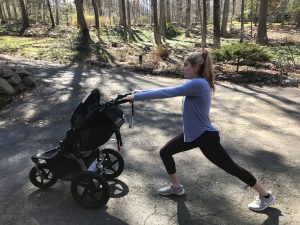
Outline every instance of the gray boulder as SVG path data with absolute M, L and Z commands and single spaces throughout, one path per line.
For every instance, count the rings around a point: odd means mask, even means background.
M 15 74 L 16 73 L 21 77 L 23 78 L 24 77 L 32 75 L 26 70 L 22 68 L 16 68 L 15 70 Z
M 27 86 L 35 86 L 35 84 L 34 79 L 30 76 L 27 76 L 23 77 L 23 83 Z
M 11 95 L 15 93 L 13 92 L 15 92 L 13 87 L 8 83 L 8 81 L 0 77 L 0 93 Z
M 6 80 L 13 86 L 15 86 L 21 83 L 22 81 L 21 77 L 17 74 L 12 75 L 9 79 Z
M 16 75 L 16 73 L 12 70 L 8 68 L 3 68 L 2 70 L 1 77 L 4 78 L 8 78 L 14 76 L 12 75 Z

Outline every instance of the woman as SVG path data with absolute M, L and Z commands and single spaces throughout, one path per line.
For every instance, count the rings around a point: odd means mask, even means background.
M 203 154 L 213 163 L 231 175 L 235 176 L 258 192 L 259 196 L 256 200 L 248 204 L 249 209 L 256 211 L 261 211 L 273 204 L 274 198 L 271 192 L 267 192 L 250 172 L 239 166 L 234 162 L 224 149 L 220 143 L 220 139 L 218 130 L 212 126 L 209 118 L 209 114 L 211 103 L 211 93 L 215 88 L 214 84 L 215 78 L 212 67 L 212 63 L 208 52 L 202 53 L 195 52 L 187 55 L 184 61 L 184 70 L 183 68 L 184 77 L 189 80 L 185 83 L 178 86 L 158 89 L 139 91 L 124 98 L 124 100 L 137 101 L 145 100 L 166 98 L 178 96 L 183 96 L 182 104 L 183 114 L 183 131 L 167 143 L 160 151 L 161 158 L 170 177 L 171 182 L 169 186 L 162 188 L 158 191 L 160 195 L 184 195 L 185 191 L 176 174 L 176 169 L 174 160 L 172 156 L 177 153 L 189 150 L 194 148 L 199 147 Z

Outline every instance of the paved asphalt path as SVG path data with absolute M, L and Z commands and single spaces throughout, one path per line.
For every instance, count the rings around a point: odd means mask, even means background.
M 276 196 L 276 204 L 261 213 L 256 213 L 248 210 L 247 204 L 254 199 L 255 193 L 236 178 L 227 174 L 210 163 L 197 148 L 175 156 L 179 176 L 186 189 L 186 195 L 182 197 L 159 197 L 156 190 L 169 183 L 158 153 L 159 148 L 181 130 L 181 98 L 176 98 L 135 103 L 136 114 L 133 128 L 129 129 L 126 123 L 122 128 L 123 140 L 125 144 L 125 168 L 123 173 L 109 185 L 112 191 L 111 198 L 106 207 L 98 210 L 89 210 L 81 207 L 73 200 L 70 190 L 70 182 L 60 181 L 48 190 L 39 190 L 30 183 L 28 174 L 32 166 L 30 155 L 56 147 L 69 127 L 71 114 L 77 105 L 88 92 L 97 87 L 103 92 L 103 101 L 111 99 L 119 93 L 125 93 L 134 89 L 156 88 L 180 84 L 184 80 L 132 74 L 120 71 L 86 67 L 79 65 L 59 65 L 43 62 L 14 59 L 7 59 L 7 63 L 17 63 L 33 73 L 39 86 L 31 93 L 17 99 L 0 113 L 0 225 L 14 224 L 31 225 L 89 224 L 126 225 L 154 225 L 235 224 L 300 224 L 300 197 L 299 193 L 300 181 L 300 88 L 290 88 L 246 86 L 221 82 L 217 86 L 211 111 L 211 119 L 214 125 L 220 129 L 221 140 L 224 146 L 235 161 L 252 172 Z M 116 142 L 113 138 L 106 146 L 116 148 Z M 129 119 L 130 108 L 127 104 L 123 109 Z

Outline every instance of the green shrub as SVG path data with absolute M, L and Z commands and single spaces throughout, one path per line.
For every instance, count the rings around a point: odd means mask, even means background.
M 245 62 L 250 63 L 260 62 L 264 62 L 269 61 L 272 57 L 271 53 L 264 47 L 250 42 L 241 42 L 243 43 L 237 42 L 239 43 L 234 43 L 222 46 L 220 49 L 217 49 L 213 50 L 212 54 L 214 61 L 219 62 L 225 62 L 232 61 L 237 63 L 237 70 L 238 72 L 238 67 Z
M 172 24 L 173 23 L 167 23 L 166 28 L 166 38 L 170 39 L 180 35 L 181 33 L 180 29 Z

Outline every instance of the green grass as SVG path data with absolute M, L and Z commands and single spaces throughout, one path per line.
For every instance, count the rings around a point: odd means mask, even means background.
M 108 52 L 116 57 L 119 57 L 119 48 L 125 47 L 128 48 L 128 54 L 133 55 L 137 55 L 145 51 L 145 46 L 150 46 L 152 52 L 154 45 L 153 30 L 149 27 L 133 27 L 134 40 L 127 45 L 124 42 L 122 37 L 123 31 L 121 26 L 102 26 L 100 32 L 101 43 L 94 28 L 90 28 L 90 34 L 92 39 L 95 44 L 91 45 L 91 51 L 81 51 L 86 49 L 80 47 L 78 36 L 78 29 L 70 27 L 57 27 L 46 36 L 44 31 L 48 30 L 44 27 L 35 27 L 31 29 L 25 37 L 16 36 L 20 25 L 7 25 L 5 26 L 0 26 L 0 53 L 5 54 L 20 55 L 27 58 L 36 59 L 41 59 L 66 63 L 72 61 L 76 58 L 79 60 L 88 57 L 95 57 L 100 59 L 108 57 L 103 55 L 101 48 L 105 48 Z M 165 46 L 172 50 L 180 49 L 186 52 L 191 51 L 195 51 L 195 45 L 200 43 L 201 39 L 198 34 L 192 33 L 192 38 L 186 38 L 182 28 L 179 36 L 166 40 Z M 275 60 L 289 54 L 286 46 L 268 46 L 267 48 L 272 52 Z M 300 43 L 293 43 L 290 47 L 296 64 L 300 64 Z M 221 38 L 221 45 L 229 44 L 234 42 L 238 42 L 240 38 Z M 208 35 L 207 40 L 208 46 L 213 43 L 212 37 Z M 118 44 L 115 48 L 110 45 L 114 42 Z M 239 26 L 239 22 L 235 21 L 233 24 Z M 40 37 L 34 37 L 38 35 Z M 82 57 L 77 58 L 82 55 Z

